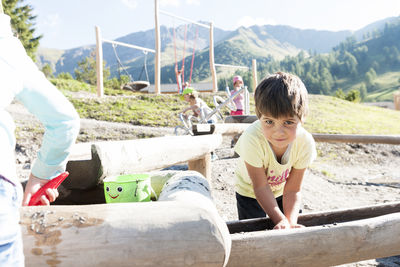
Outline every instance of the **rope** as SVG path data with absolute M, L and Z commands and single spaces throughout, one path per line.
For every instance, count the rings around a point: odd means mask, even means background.
M 116 51 L 117 44 L 116 46 L 116 44 L 112 44 L 112 45 L 114 52 L 115 55 L 120 69 L 120 66 L 124 67 L 122 68 L 127 75 L 130 79 L 130 81 L 133 81 L 133 79 L 131 75 L 126 71 L 126 68 L 122 63 Z
M 175 27 L 173 24 L 173 38 L 174 48 L 175 64 L 175 70 L 178 70 L 177 53 L 176 44 L 176 38 Z M 177 75 L 176 77 L 176 81 L 178 89 L 178 94 L 179 92 L 179 83 Z
M 187 24 L 185 24 L 184 40 L 184 46 L 182 58 L 182 68 L 181 66 L 182 74 L 182 86 L 184 83 L 184 75 L 185 55 L 186 45 L 187 29 Z
M 190 71 L 189 84 L 189 85 L 191 84 L 192 74 L 194 62 L 195 55 L 195 51 L 196 43 L 198 35 L 198 28 L 196 28 L 195 40 L 194 41 L 193 47 L 192 58 Z

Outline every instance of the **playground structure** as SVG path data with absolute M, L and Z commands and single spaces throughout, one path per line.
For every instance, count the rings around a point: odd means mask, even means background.
M 102 43 L 105 42 L 113 44 L 141 50 L 147 53 L 149 52 L 155 54 L 154 88 L 154 94 L 160 94 L 163 92 L 171 92 L 169 91 L 161 91 L 161 44 L 160 31 L 159 14 L 161 14 L 181 20 L 209 30 L 209 52 L 210 68 L 212 80 L 212 88 L 207 90 L 201 90 L 215 93 L 218 91 L 216 67 L 241 68 L 249 69 L 248 67 L 242 66 L 237 66 L 221 64 L 216 64 L 214 60 L 214 50 L 213 21 L 208 24 L 199 23 L 194 21 L 159 9 L 159 0 L 154 0 L 155 20 L 155 49 L 146 48 L 130 44 L 108 40 L 102 38 L 100 27 L 95 26 L 96 38 L 96 62 L 97 84 L 97 94 L 100 98 L 104 96 L 103 74 L 103 60 Z M 252 64 L 253 82 L 255 86 L 257 83 L 257 75 L 256 60 L 252 59 Z M 193 49 L 192 62 L 193 67 L 194 51 Z M 176 93 L 176 90 L 171 91 Z
M 208 266 L 241 266 L 245 263 L 252 266 L 328 266 L 374 258 L 400 255 L 400 245 L 398 238 L 400 231 L 400 203 L 395 203 L 342 210 L 328 211 L 299 215 L 299 222 L 308 228 L 274 231 L 264 231 L 273 227 L 268 218 L 263 218 L 240 221 L 223 222 L 210 198 L 209 180 L 199 173 L 191 171 L 156 171 L 161 168 L 189 160 L 189 169 L 208 169 L 210 165 L 210 152 L 221 144 L 221 134 L 200 136 L 163 137 L 137 140 L 104 142 L 78 145 L 73 149 L 73 159 L 68 162 L 67 170 L 72 174 L 62 185 L 71 191 L 59 204 L 76 204 L 72 206 L 27 207 L 21 208 L 21 222 L 27 267 L 52 262 L 60 266 L 69 266 L 78 260 L 84 266 L 108 266 L 112 264 L 120 266 L 147 265 L 179 266 L 183 265 Z M 157 202 L 104 204 L 104 190 L 101 184 L 104 178 L 114 174 L 150 171 L 152 187 L 159 197 Z M 400 136 L 387 139 L 391 143 L 400 144 Z M 362 141 L 362 137 L 352 138 L 347 139 Z M 374 137 L 363 140 L 378 140 Z M 93 176 L 88 175 L 91 167 Z M 339 140 L 334 134 L 332 140 Z M 289 249 L 291 253 L 282 253 Z
M 222 124 L 224 121 L 223 116 L 221 113 L 222 109 L 227 106 L 231 111 L 236 109 L 233 99 L 243 92 L 245 105 L 244 108 L 244 114 L 249 114 L 250 110 L 249 105 L 249 93 L 246 86 L 242 86 L 238 91 L 231 95 L 227 87 L 227 100 L 217 95 L 213 96 L 214 105 L 215 107 L 208 115 L 203 118 L 199 118 L 191 116 L 185 118 L 182 113 L 179 114 L 179 118 L 183 125 L 176 126 L 174 130 L 175 135 L 184 134 L 197 135 L 195 134 L 213 133 L 215 126 L 212 127 L 205 125 L 212 117 L 216 117 Z

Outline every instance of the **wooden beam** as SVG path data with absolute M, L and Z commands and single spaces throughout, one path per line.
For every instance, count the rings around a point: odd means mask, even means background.
M 130 44 L 125 43 L 116 41 L 109 40 L 103 39 L 101 40 L 106 43 L 115 44 L 121 46 L 122 46 L 139 50 L 147 52 L 155 53 L 155 50 L 153 49 L 151 49 Z
M 95 26 L 96 38 L 96 63 L 97 83 L 97 96 L 99 97 L 103 97 L 104 95 L 103 73 L 103 59 L 102 40 L 101 31 L 99 26 Z
M 160 87 L 161 81 L 161 40 L 160 35 L 159 14 L 159 4 L 158 0 L 154 0 L 155 6 L 155 73 L 154 81 L 155 89 L 155 94 L 161 94 L 161 85 Z
M 298 222 L 308 227 L 321 225 L 347 222 L 385 215 L 392 213 L 400 212 L 400 202 L 395 202 L 393 203 L 381 204 L 369 206 L 329 211 L 318 212 L 306 214 L 301 214 L 299 217 Z M 274 226 L 273 222 L 268 218 L 255 218 L 257 219 L 241 220 L 227 222 L 228 227 L 231 234 L 235 233 L 271 230 Z
M 175 18 L 176 18 L 183 21 L 188 22 L 195 25 L 203 27 L 209 29 L 210 27 L 211 26 L 201 23 L 199 23 L 193 20 L 185 18 L 185 17 L 178 16 L 174 14 L 161 10 L 159 10 L 159 13 Z
M 365 260 L 392 256 L 400 254 L 400 243 L 398 238 L 400 235 L 400 213 L 393 213 L 386 215 L 367 219 L 329 225 L 318 226 L 296 229 L 264 231 L 260 231 L 242 234 L 243 233 L 232 234 L 232 248 L 228 266 L 243 266 L 243 262 L 248 266 L 330 266 Z
M 203 135 L 201 136 L 170 136 L 154 138 L 120 141 L 116 141 L 100 142 L 93 145 L 92 150 L 93 154 L 99 158 L 101 163 L 100 181 L 103 177 L 115 174 L 128 173 L 132 173 L 160 169 L 179 163 L 203 159 L 212 151 L 219 147 L 222 142 L 222 135 Z M 200 173 L 207 173 L 209 162 L 205 161 L 205 165 L 203 170 L 197 169 Z M 207 179 L 211 178 L 208 175 Z
M 363 135 L 353 134 L 355 135 L 349 134 L 329 134 L 313 133 L 313 136 L 316 142 L 329 142 L 334 143 L 338 142 L 349 143 L 371 143 L 392 144 L 399 145 L 400 143 L 400 135 Z
M 215 65 L 214 46 L 213 22 L 210 22 L 209 43 L 210 41 L 209 48 L 209 53 L 210 67 L 211 75 L 212 75 L 213 93 L 216 93 L 218 90 L 218 86 L 216 70 Z
M 203 175 L 203 176 L 207 178 L 208 181 L 211 185 L 211 153 L 207 153 L 204 157 L 199 159 L 195 160 L 188 161 L 188 169 L 191 170 L 196 171 Z
M 230 236 L 226 225 L 217 212 L 215 206 L 211 200 L 210 189 L 205 178 L 195 172 L 177 172 L 164 186 L 163 193 L 158 201 L 154 202 L 108 204 L 72 206 L 46 206 L 22 207 L 20 214 L 26 266 L 121 266 L 225 266 L 229 258 L 231 243 Z
M 252 61 L 252 65 L 253 81 L 253 92 L 255 92 L 255 90 L 258 84 L 257 70 L 257 66 L 256 59 L 253 59 Z

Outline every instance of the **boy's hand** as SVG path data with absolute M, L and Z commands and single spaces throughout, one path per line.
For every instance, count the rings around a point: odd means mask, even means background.
M 273 229 L 288 229 L 292 228 L 292 227 L 288 220 L 286 219 L 287 218 L 283 219 L 277 223 Z
M 28 206 L 29 202 L 31 198 L 42 186 L 46 184 L 49 180 L 44 179 L 40 179 L 36 177 L 32 174 L 30 174 L 30 176 L 25 188 L 24 196 L 22 204 L 24 206 Z M 49 188 L 46 191 L 47 198 L 44 194 L 41 198 L 41 201 L 43 205 L 50 205 L 50 201 L 51 202 L 55 201 L 59 194 L 57 189 L 53 189 Z
M 293 228 L 305 228 L 305 226 L 300 224 L 296 224 L 298 223 L 295 224 L 290 227 Z

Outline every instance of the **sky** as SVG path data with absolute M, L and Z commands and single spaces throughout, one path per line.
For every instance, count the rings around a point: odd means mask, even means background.
M 400 0 L 244 0 L 157 0 L 161 10 L 195 21 L 213 22 L 214 27 L 226 30 L 234 30 L 241 26 L 248 27 L 252 25 L 287 25 L 302 29 L 328 30 L 333 31 L 348 30 L 355 31 L 373 22 L 389 17 L 400 15 Z M 33 6 L 33 14 L 37 15 L 36 22 L 36 34 L 42 34 L 41 46 L 46 48 L 67 49 L 85 45 L 95 44 L 95 25 L 99 26 L 104 39 L 112 40 L 134 32 L 143 31 L 154 28 L 155 21 L 154 10 L 155 0 L 25 0 L 24 3 Z M 160 13 L 159 17 L 160 25 L 175 27 L 185 22 Z

